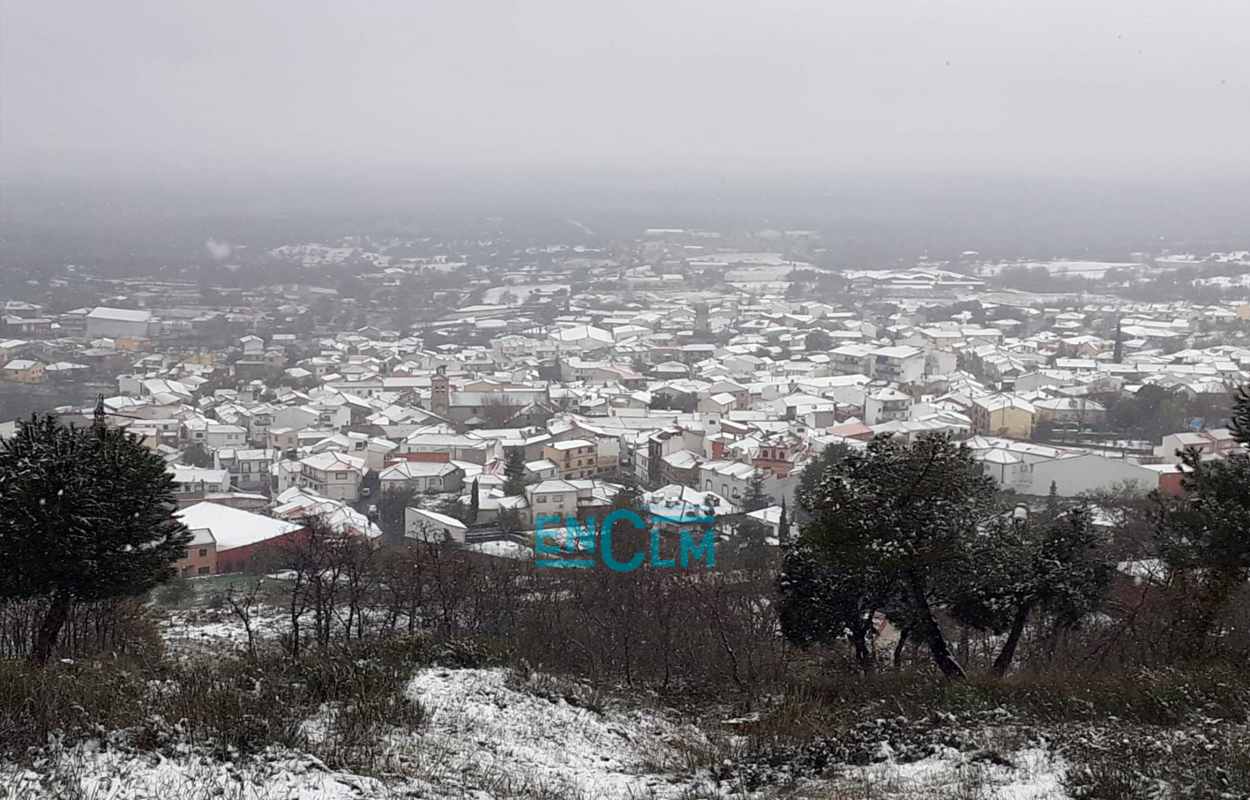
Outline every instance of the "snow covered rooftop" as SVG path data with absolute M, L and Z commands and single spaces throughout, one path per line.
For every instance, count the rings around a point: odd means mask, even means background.
M 208 530 L 216 542 L 219 552 L 268 540 L 298 530 L 301 526 L 293 523 L 268 517 L 216 503 L 205 501 L 188 506 L 177 513 L 177 518 L 188 528 L 195 531 Z

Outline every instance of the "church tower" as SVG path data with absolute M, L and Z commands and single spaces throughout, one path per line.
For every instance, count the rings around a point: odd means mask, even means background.
M 430 409 L 434 414 L 447 418 L 449 414 L 450 405 L 449 388 L 449 381 L 446 374 L 446 366 L 439 366 L 431 379 L 431 405 Z

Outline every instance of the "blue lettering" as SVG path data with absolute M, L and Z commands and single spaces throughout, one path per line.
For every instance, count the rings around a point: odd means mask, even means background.
M 549 556 L 556 556 L 556 558 L 541 559 L 535 561 L 537 567 L 576 568 L 588 568 L 593 566 L 593 562 L 589 560 L 571 560 L 558 557 L 569 551 L 560 547 L 560 543 L 558 528 L 561 518 L 556 515 L 541 515 L 536 518 L 535 543 L 535 549 L 537 554 Z M 552 545 L 553 537 L 556 543 Z
M 683 529 L 680 534 L 680 567 L 687 570 L 692 554 L 695 560 L 703 560 L 706 568 L 711 568 L 715 566 L 715 530 L 710 528 L 705 531 L 701 543 L 696 546 L 689 530 Z
M 677 566 L 675 559 L 663 559 L 660 554 L 661 536 L 658 527 L 651 530 L 650 541 L 651 548 L 650 551 L 650 563 L 651 567 L 670 568 Z
M 619 509 L 609 514 L 603 523 L 600 535 L 601 541 L 601 556 L 605 564 L 611 569 L 618 572 L 629 572 L 638 568 L 643 562 L 645 556 L 643 552 L 636 552 L 630 560 L 623 562 L 617 560 L 613 552 L 612 543 L 612 530 L 617 521 L 628 518 L 636 529 L 645 531 L 645 526 L 641 517 L 631 509 Z

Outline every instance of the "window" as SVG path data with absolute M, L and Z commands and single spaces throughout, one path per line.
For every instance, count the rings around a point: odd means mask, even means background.
M 198 553 L 199 557 L 206 557 L 207 555 L 207 548 L 200 548 Z
M 197 575 L 205 575 L 209 574 L 210 570 L 209 566 L 200 566 L 197 571 Z
M 347 473 L 341 472 L 337 472 L 335 475 L 335 480 L 341 481 L 347 479 Z

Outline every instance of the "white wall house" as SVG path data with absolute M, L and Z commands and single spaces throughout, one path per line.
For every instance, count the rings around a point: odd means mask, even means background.
M 405 538 L 423 542 L 435 543 L 454 542 L 463 544 L 466 540 L 467 525 L 452 517 L 429 510 L 412 507 L 405 509 Z
M 361 485 L 366 469 L 364 459 L 332 451 L 308 456 L 300 461 L 301 467 L 300 486 L 308 488 L 325 497 L 350 503 L 359 499 Z

